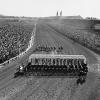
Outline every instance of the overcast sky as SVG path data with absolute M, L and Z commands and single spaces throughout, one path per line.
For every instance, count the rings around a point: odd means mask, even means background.
M 58 9 L 59 13 L 60 11 L 61 9 L 63 13 L 63 16 L 80 15 L 83 17 L 95 17 L 100 18 L 100 12 L 99 14 L 100 6 L 100 0 L 0 0 L 0 14 L 6 15 L 21 16 L 29 16 L 38 17 L 51 16 L 55 16 Z

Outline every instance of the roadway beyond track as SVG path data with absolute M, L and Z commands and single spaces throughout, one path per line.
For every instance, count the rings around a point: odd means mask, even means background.
M 48 77 L 38 77 L 34 76 L 26 77 L 19 77 L 15 79 L 13 77 L 15 72 L 18 65 L 23 62 L 26 63 L 26 61 L 31 54 L 36 52 L 34 52 L 34 51 L 36 47 L 40 46 L 57 47 L 55 48 L 62 46 L 63 48 L 63 54 L 74 55 L 78 54 L 77 55 L 81 54 L 86 56 L 89 66 L 90 66 L 93 64 L 97 64 L 98 62 L 96 56 L 91 53 L 91 51 L 67 38 L 68 37 L 64 37 L 61 33 L 59 33 L 54 30 L 49 26 L 47 24 L 37 22 L 39 23 L 36 26 L 35 38 L 33 47 L 30 49 L 29 49 L 27 53 L 13 64 L 5 68 L 1 71 L 0 72 L 0 100 L 94 100 L 96 99 L 91 99 L 96 97 L 95 96 L 93 97 L 93 95 L 96 91 L 96 96 L 99 91 L 99 90 L 97 91 L 98 86 L 99 88 L 99 74 L 94 73 L 89 71 L 86 83 L 81 86 L 77 86 L 76 83 L 76 78 L 60 77 L 52 78 Z M 92 96 L 92 98 L 91 97 Z

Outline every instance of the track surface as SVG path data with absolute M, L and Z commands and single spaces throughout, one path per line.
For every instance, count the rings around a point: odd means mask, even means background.
M 34 76 L 26 77 L 19 77 L 15 79 L 13 78 L 14 72 L 15 72 L 18 65 L 19 64 L 26 61 L 31 54 L 36 52 L 34 52 L 34 51 L 36 47 L 41 46 L 58 47 L 63 46 L 63 53 L 71 55 L 72 54 L 81 54 L 85 55 L 88 61 L 89 65 L 96 64 L 97 62 L 98 64 L 97 59 L 89 50 L 82 46 L 65 37 L 60 33 L 59 33 L 54 30 L 49 26 L 46 24 L 38 22 L 36 26 L 36 30 L 35 37 L 34 46 L 19 60 L 17 62 L 6 68 L 1 71 L 0 72 L 0 100 L 89 100 L 87 99 L 92 100 L 91 95 L 93 96 L 94 92 L 93 91 L 94 89 L 97 95 L 97 91 L 96 89 L 98 85 L 99 79 L 97 75 L 99 75 L 92 72 L 89 72 L 86 83 L 85 84 L 81 86 L 77 86 L 76 83 L 76 78 L 60 77 L 50 78 L 52 77 L 38 77 Z M 93 100 L 95 100 L 94 98 Z M 95 96 L 94 97 L 95 99 Z

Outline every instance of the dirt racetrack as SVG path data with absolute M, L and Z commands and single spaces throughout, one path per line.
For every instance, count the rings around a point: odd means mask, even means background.
M 49 77 L 38 77 L 34 76 L 24 77 L 13 78 L 15 72 L 18 65 L 19 64 L 23 62 L 25 63 L 29 56 L 30 55 L 33 53 L 35 53 L 34 51 L 36 47 L 41 46 L 58 47 L 62 46 L 63 48 L 63 53 L 65 54 L 72 55 L 81 54 L 86 56 L 88 63 L 89 66 L 99 63 L 96 57 L 91 51 L 84 47 L 79 44 L 76 43 L 66 37 L 64 37 L 61 33 L 57 32 L 49 26 L 46 24 L 38 21 L 36 27 L 35 37 L 34 46 L 20 59 L 11 65 L 7 67 L 0 71 L 0 100 L 99 100 L 100 98 L 99 96 L 100 92 L 100 87 L 99 82 L 100 84 L 99 74 L 94 72 L 89 72 L 87 78 L 86 82 L 82 85 L 77 86 L 76 82 L 76 78 L 60 77 L 53 77 L 55 78 Z

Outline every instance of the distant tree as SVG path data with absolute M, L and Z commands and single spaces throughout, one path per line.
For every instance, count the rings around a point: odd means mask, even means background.
M 97 18 L 93 17 L 88 17 L 85 19 L 93 20 L 97 20 Z
M 62 10 L 60 13 L 60 16 L 62 16 Z
M 58 16 L 58 12 L 57 10 L 56 16 Z

